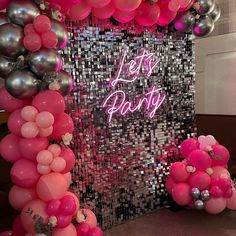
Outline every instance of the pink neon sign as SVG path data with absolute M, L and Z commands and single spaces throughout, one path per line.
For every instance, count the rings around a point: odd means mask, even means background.
M 108 115 L 108 120 L 110 123 L 114 114 L 118 113 L 123 116 L 129 113 L 133 113 L 140 110 L 143 108 L 144 112 L 149 116 L 147 117 L 153 118 L 158 109 L 164 101 L 166 96 L 162 92 L 162 88 L 156 88 L 154 84 L 144 95 L 134 101 L 130 101 L 123 90 L 117 90 L 109 94 L 104 100 L 101 107 L 105 108 Z M 136 57 L 127 64 L 125 64 L 125 60 L 127 56 L 128 51 L 126 48 L 123 52 L 115 78 L 110 81 L 110 85 L 114 88 L 118 83 L 131 83 L 138 79 L 141 73 L 143 73 L 148 77 L 150 77 L 154 69 L 156 68 L 160 61 L 155 59 L 154 54 L 147 51 L 143 49 L 140 55 Z M 126 73 L 122 73 L 126 69 Z M 124 79 L 124 74 L 126 75 Z

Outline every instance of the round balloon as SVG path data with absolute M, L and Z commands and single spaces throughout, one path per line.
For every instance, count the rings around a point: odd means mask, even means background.
M 211 179 L 210 177 L 206 172 L 202 171 L 197 171 L 191 175 L 189 181 L 190 186 L 193 188 L 198 188 L 199 190 L 203 190 L 208 189 L 209 185 L 210 187 Z
M 129 11 L 129 12 L 118 10 L 120 9 L 116 9 L 116 10 L 113 15 L 113 18 L 117 21 L 121 23 L 126 23 L 132 20 L 133 18 L 134 20 L 135 15 L 135 11 Z
M 53 231 L 52 236 L 63 236 L 68 235 L 73 236 L 77 236 L 77 232 L 75 226 L 72 224 L 68 225 L 67 227 L 63 228 L 55 228 Z
M 10 74 L 12 70 L 13 70 L 15 65 L 14 61 L 1 55 L 0 56 L 0 75 L 1 77 L 5 77 Z
M 210 213 L 211 214 L 218 214 L 222 212 L 226 207 L 226 199 L 222 198 L 214 198 L 212 197 L 211 199 L 205 202 L 205 208 L 206 212 Z
M 228 161 L 229 161 L 230 155 L 229 151 L 223 146 L 218 144 L 217 144 L 212 147 L 214 155 L 214 157 L 212 159 L 212 166 L 223 166 L 227 165 Z
M 63 169 L 62 173 L 66 173 L 72 170 L 75 164 L 76 160 L 74 153 L 70 148 L 62 148 L 60 155 L 66 162 L 66 166 L 64 170 Z
M 233 189 L 233 195 L 229 198 L 227 200 L 227 208 L 231 209 L 232 210 L 236 210 L 236 189 Z
M 74 5 L 69 9 L 68 14 L 68 15 L 72 21 L 76 21 L 85 19 L 90 13 L 92 8 L 91 7 L 86 1 L 83 1 L 79 2 L 80 3 Z
M 25 230 L 22 224 L 20 215 L 18 215 L 15 219 L 13 223 L 13 228 L 12 226 L 13 230 L 13 235 L 11 236 L 25 236 L 27 232 Z
M 194 9 L 196 9 L 198 14 L 202 15 L 206 15 L 208 14 L 214 9 L 215 5 L 215 0 L 198 0 L 194 3 L 196 4 L 196 8 Z
M 0 3 L 0 10 L 4 10 L 8 5 L 10 2 L 10 0 L 1 0 Z
M 188 205 L 192 200 L 191 193 L 191 189 L 189 185 L 185 183 L 179 183 L 175 185 L 172 190 L 172 196 L 175 202 L 180 205 Z
M 231 177 L 229 171 L 225 168 L 221 166 L 215 166 L 213 167 L 212 168 L 213 172 L 211 176 L 211 178 L 226 178 L 231 179 Z
M 21 128 L 22 126 L 25 122 L 26 121 L 22 119 L 21 114 L 21 110 L 19 109 L 17 110 L 16 110 L 12 113 L 11 114 L 8 119 L 8 128 L 10 131 L 12 133 L 17 136 L 22 137 L 21 134 Z
M 91 228 L 92 226 L 92 228 L 97 226 L 97 219 L 94 213 L 89 209 L 80 209 L 77 213 L 77 218 L 80 218 L 80 214 L 81 215 L 85 217 L 84 223 L 87 223 Z
M 142 1 L 143 0 L 114 0 L 114 5 L 115 3 L 116 8 L 122 11 L 128 11 L 126 12 L 132 11 L 138 8 Z
M 116 9 L 113 3 L 111 1 L 111 3 L 101 8 L 93 8 L 92 10 L 92 14 L 99 19 L 107 19 L 111 17 L 114 13 Z
M 211 17 L 214 22 L 218 21 L 221 15 L 221 10 L 219 6 L 217 5 L 219 4 L 215 4 L 215 6 L 213 10 L 213 11 L 210 12 L 209 17 Z
M 203 37 L 208 35 L 213 31 L 214 27 L 214 22 L 209 16 L 205 16 L 203 17 L 202 17 L 198 20 L 196 22 L 193 29 L 194 35 L 198 37 Z
M 87 1 L 92 7 L 97 8 L 102 8 L 108 5 L 111 1 L 112 0 L 87 0 Z
M 172 164 L 170 168 L 170 174 L 175 182 L 183 182 L 187 181 L 190 175 L 189 171 L 188 173 L 186 169 L 186 164 L 182 162 L 176 162 Z
M 173 22 L 174 26 L 178 31 L 183 32 L 187 32 L 191 30 L 195 22 L 195 17 L 193 13 L 189 11 L 185 12 L 181 12 L 177 14 L 177 16 Z M 188 145 L 187 143 L 185 147 L 185 145 L 184 142 L 187 142 L 191 145 L 193 145 L 193 148 L 197 149 L 199 145 L 196 139 L 189 139 L 185 141 L 183 142 L 185 148 L 189 148 L 187 146 Z M 187 141 L 190 140 L 192 140 L 191 141 Z M 192 144 L 190 143 L 192 142 Z

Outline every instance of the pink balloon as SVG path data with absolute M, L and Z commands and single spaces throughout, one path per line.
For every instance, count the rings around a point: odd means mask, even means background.
M 70 215 L 64 216 L 66 215 L 58 215 L 57 218 L 57 227 L 60 228 L 64 228 L 68 226 L 69 226 L 72 221 L 72 216 Z
M 211 180 L 211 185 L 213 186 L 215 185 L 219 187 L 223 192 L 224 193 L 228 191 L 230 188 L 231 190 L 231 179 L 225 178 L 216 178 Z
M 55 91 L 47 90 L 36 95 L 31 104 L 37 108 L 39 112 L 46 111 L 50 112 L 51 113 L 55 116 L 59 114 L 64 112 L 65 108 L 65 103 L 64 99 L 61 94 Z
M 111 1 L 111 3 L 101 8 L 93 8 L 92 10 L 92 14 L 99 19 L 107 19 L 111 17 L 114 13 L 116 9 L 113 3 Z
M 39 131 L 39 130 L 35 122 L 27 122 L 23 124 L 21 128 L 21 133 L 24 138 L 26 138 L 30 139 L 34 138 L 38 135 Z
M 66 165 L 66 162 L 63 158 L 59 157 L 55 157 L 50 165 L 51 170 L 55 172 L 61 172 L 65 169 Z
M 77 235 L 82 236 L 87 236 L 88 232 L 90 228 L 90 226 L 86 223 L 81 223 L 76 227 L 77 233 Z
M 136 11 L 135 19 L 138 24 L 142 26 L 150 26 L 156 23 L 160 15 L 160 9 L 158 5 L 157 4 L 151 5 L 150 6 L 149 2 L 144 2 L 143 1 Z
M 48 0 L 48 2 L 51 2 L 51 6 L 55 8 L 60 10 L 60 12 L 65 13 L 67 12 L 69 8 L 70 8 L 74 5 L 80 2 L 82 0 Z
M 173 12 L 177 12 L 180 8 L 180 5 L 179 0 L 170 0 L 168 5 L 168 9 Z
M 191 138 L 189 139 L 188 139 L 184 141 L 183 142 L 181 145 L 181 153 L 183 157 L 187 158 L 191 153 L 199 148 L 199 144 L 197 140 L 198 139 Z
M 69 195 L 64 196 L 61 200 L 60 211 L 60 213 L 65 216 L 71 215 L 74 215 L 76 211 L 76 203 L 74 197 Z
M 37 166 L 37 170 L 39 174 L 43 175 L 47 175 L 48 174 L 51 172 L 51 168 L 47 165 L 38 164 Z
M 73 236 L 77 236 L 77 234 L 75 226 L 72 224 L 71 224 L 65 228 L 59 229 L 61 228 L 55 228 L 53 232 L 52 236 L 67 236 L 65 235 Z
M 19 147 L 21 155 L 26 159 L 30 160 L 35 161 L 37 154 L 41 151 L 47 148 L 49 144 L 48 140 L 46 138 L 42 138 L 38 137 L 39 138 L 29 139 L 21 139 L 19 143 Z
M 98 227 L 93 227 L 95 228 L 90 228 L 88 232 L 87 236 L 103 236 L 103 234 L 102 230 Z
M 79 199 L 76 195 L 71 192 L 68 192 L 64 195 L 67 196 L 68 195 L 73 197 L 75 201 L 76 207 L 76 209 L 75 214 L 76 214 L 80 207 L 80 204 Z
M 215 185 L 216 186 L 212 186 L 210 189 L 210 192 L 211 196 L 216 198 L 223 197 L 223 192 L 222 191 L 219 187 Z
M 185 183 L 179 183 L 175 185 L 172 190 L 172 196 L 175 202 L 180 205 L 188 205 L 192 200 L 192 196 L 191 198 L 190 191 L 191 189 L 189 185 Z
M 11 189 L 9 193 L 9 201 L 11 205 L 14 209 L 21 210 L 22 210 L 25 205 L 29 202 L 37 198 L 36 194 L 35 189 L 31 188 L 22 188 L 15 185 L 11 188 Z
M 173 193 L 172 192 L 172 190 L 176 183 L 173 179 L 172 176 L 168 176 L 168 178 L 167 178 L 165 186 L 169 194 Z
M 37 33 L 28 33 L 24 38 L 23 40 L 23 44 L 26 49 L 31 52 L 35 52 L 39 50 L 42 47 L 42 43 L 41 38 Z
M 212 147 L 213 149 L 213 151 L 214 155 L 218 157 L 216 160 L 216 158 L 212 158 L 212 166 L 223 166 L 227 164 L 229 160 L 230 156 L 229 152 L 224 146 L 217 144 Z
M 22 108 L 21 113 L 21 117 L 26 121 L 35 121 L 36 117 L 36 116 L 38 113 L 37 109 L 35 107 L 31 106 L 26 106 Z
M 38 135 L 43 138 L 48 137 L 53 133 L 53 126 L 51 126 L 47 128 L 39 128 L 39 134 Z
M 31 103 L 32 102 L 28 99 L 19 99 L 15 98 L 9 94 L 5 88 L 1 88 L 0 91 L 0 98 L 1 96 L 0 103 L 0 108 L 1 108 L 8 112 L 12 112 L 25 106 Z
M 206 169 L 211 167 L 211 161 L 212 163 L 210 156 L 204 151 L 200 150 L 196 150 L 192 152 L 191 153 L 187 160 L 187 164 L 194 167 L 198 170 L 200 170 L 205 171 Z
M 3 158 L 8 161 L 13 163 L 22 158 L 21 157 L 19 150 L 19 145 L 18 145 L 20 138 L 12 134 L 8 134 L 10 135 L 5 136 L 0 143 L 0 153 Z
M 117 21 L 121 23 L 126 23 L 134 19 L 135 15 L 135 11 L 130 11 L 128 12 L 119 10 L 118 8 L 114 13 L 113 16 L 113 18 Z
M 0 233 L 0 236 L 13 236 L 13 234 L 12 234 L 13 232 L 12 231 L 4 231 L 4 232 Z M 1 3 L 0 3 L 1 4 Z M 1 6 L 1 5 L 0 6 Z
M 85 223 L 86 223 L 91 227 L 96 227 L 97 225 L 97 219 L 94 213 L 89 209 L 80 209 L 78 213 L 77 212 L 77 216 L 78 214 L 82 214 L 86 216 L 86 218 L 84 222 Z
M 7 8 L 7 7 L 10 2 L 10 0 L 1 0 L 0 3 L 0 10 L 2 10 L 6 8 Z
M 231 188 L 227 190 L 223 195 L 224 198 L 231 198 L 233 194 L 233 189 Z
M 22 119 L 21 114 L 21 110 L 19 109 L 15 111 L 9 116 L 8 121 L 8 128 L 10 131 L 12 133 L 17 136 L 21 137 L 21 129 L 22 125 L 26 122 Z
M 53 155 L 50 151 L 46 150 L 43 150 L 38 153 L 36 158 L 38 163 L 44 165 L 50 165 L 52 163 L 53 159 Z
M 72 182 L 72 176 L 70 172 L 66 173 L 65 172 L 64 176 L 67 182 L 67 188 L 69 188 Z
M 62 174 L 56 173 L 49 173 L 51 174 L 41 176 L 41 177 L 38 182 L 36 188 L 37 193 L 40 199 L 41 199 L 44 201 L 49 201 L 53 199 L 59 199 L 64 196 L 67 190 L 67 182 L 65 178 Z
M 49 216 L 53 216 L 58 215 L 61 203 L 61 201 L 57 199 L 52 199 L 54 200 L 49 201 L 47 205 L 47 213 Z
M 189 4 L 193 1 L 189 0 L 178 0 L 179 3 L 181 8 L 185 8 L 189 6 Z
M 140 5 L 142 1 L 143 0 L 114 0 L 114 3 L 116 7 L 117 8 L 122 11 L 128 11 L 126 12 L 132 11 L 138 8 Z
M 211 179 L 209 175 L 205 172 L 201 171 L 197 171 L 191 175 L 189 181 L 190 186 L 193 188 L 198 188 L 200 190 L 204 190 L 208 189 L 211 183 Z
M 191 0 L 189 4 L 187 6 L 181 7 L 180 5 L 180 9 L 177 11 L 181 12 L 184 12 L 190 9 L 193 5 L 195 0 Z
M 26 205 L 25 206 L 22 211 L 21 214 L 21 221 L 24 228 L 28 233 L 34 234 L 36 233 L 35 230 L 34 226 L 36 222 L 36 219 L 29 214 L 29 208 L 31 212 L 32 211 L 33 211 L 33 215 L 38 215 L 44 219 L 45 223 L 48 217 L 48 216 L 46 212 L 46 203 L 38 199 L 34 200 L 33 200 Z
M 53 132 L 51 136 L 51 138 L 57 141 L 60 141 L 62 139 L 62 135 L 65 135 L 67 133 L 71 133 L 72 135 L 74 128 L 74 126 L 72 118 L 67 114 L 65 113 L 60 113 L 56 118 L 53 127 Z
M 70 148 L 62 148 L 60 156 L 66 161 L 66 166 L 64 170 L 63 169 L 62 173 L 66 173 L 72 170 L 75 164 L 76 160 L 74 153 Z
M 47 128 L 53 125 L 54 121 L 54 115 L 53 117 L 52 113 L 45 111 L 38 113 L 36 117 L 36 124 L 41 128 Z
M 227 208 L 231 209 L 232 210 L 236 210 L 236 189 L 233 189 L 233 193 L 231 197 L 227 199 Z
M 68 14 L 68 15 L 72 21 L 76 21 L 85 19 L 90 13 L 91 11 L 91 6 L 84 1 L 79 2 L 78 4 L 74 5 L 69 9 Z
M 177 11 L 172 11 L 169 9 L 167 4 L 160 5 L 159 3 L 160 11 L 160 16 L 157 21 L 157 25 L 158 24 L 161 26 L 165 26 L 169 24 L 170 22 L 174 20 L 177 14 Z
M 214 198 L 212 197 L 211 199 L 205 202 L 205 208 L 206 212 L 210 213 L 211 214 L 218 214 L 225 210 L 226 204 L 226 199 L 222 198 Z
M 170 172 L 170 174 L 175 182 L 183 182 L 187 181 L 190 175 L 189 172 L 187 172 L 186 168 L 186 164 L 182 162 L 175 162 L 175 163 L 171 165 Z
M 32 162 L 28 160 L 21 159 L 14 163 L 14 164 L 11 170 L 11 179 L 14 184 L 20 187 L 27 188 L 33 187 L 37 182 L 40 176 L 39 175 L 37 171 L 37 167 L 36 163 Z
M 25 236 L 27 232 L 25 230 L 22 225 L 21 218 L 19 214 L 15 219 L 13 223 L 13 227 L 11 228 L 13 228 L 13 232 L 12 236 Z
M 55 48 L 58 42 L 58 38 L 56 34 L 50 31 L 48 32 L 46 32 L 41 35 L 42 41 L 43 46 L 46 48 Z
M 97 8 L 102 8 L 108 5 L 111 1 L 112 0 L 87 0 L 87 3 L 91 5 L 92 7 Z
M 52 144 L 48 147 L 48 151 L 50 151 L 53 155 L 55 157 L 60 156 L 61 152 L 61 148 L 60 145 L 56 144 Z
M 36 17 L 35 18 L 33 23 L 34 27 L 34 28 L 36 31 L 36 32 L 40 33 L 40 34 L 51 30 L 51 22 L 50 18 L 49 18 L 45 15 L 40 15 Z
M 211 178 L 228 178 L 230 179 L 231 177 L 229 171 L 225 168 L 221 166 L 214 166 L 216 167 L 212 167 L 213 173 L 211 176 Z
M 27 35 L 31 33 L 36 33 L 36 32 L 34 28 L 33 24 L 27 24 L 26 26 L 25 24 L 24 30 L 24 34 Z

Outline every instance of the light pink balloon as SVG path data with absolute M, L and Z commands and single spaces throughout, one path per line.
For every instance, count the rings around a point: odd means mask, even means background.
M 48 148 L 48 150 L 52 153 L 54 157 L 60 156 L 61 152 L 61 148 L 60 145 L 56 144 L 51 144 Z
M 225 168 L 221 166 L 214 166 L 216 167 L 212 167 L 213 173 L 211 176 L 211 178 L 228 178 L 230 179 L 231 177 L 229 171 Z
M 171 165 L 170 170 L 170 174 L 176 183 L 177 182 L 184 182 L 188 180 L 186 179 L 188 179 L 190 175 L 188 171 L 187 173 L 186 166 L 186 164 L 182 162 L 175 162 L 175 163 Z
M 189 179 L 189 183 L 192 188 L 198 188 L 200 190 L 205 190 L 209 188 L 211 182 L 211 178 L 206 172 L 202 171 L 197 171 L 191 175 Z
M 21 133 L 21 129 L 22 125 L 26 122 L 22 119 L 21 114 L 21 110 L 19 109 L 15 111 L 9 116 L 8 121 L 8 128 L 10 131 L 12 133 L 17 136 L 22 137 Z
M 51 170 L 50 166 L 46 165 L 38 164 L 37 166 L 37 170 L 39 174 L 44 175 L 48 174 L 52 171 Z
M 92 7 L 97 8 L 102 8 L 108 5 L 111 1 L 112 0 L 87 0 L 87 3 L 91 5 Z
M 46 150 L 43 150 L 38 153 L 36 158 L 38 163 L 42 165 L 50 165 L 52 163 L 53 159 L 53 155 L 50 151 Z
M 233 195 L 229 198 L 227 200 L 227 208 L 231 209 L 232 210 L 236 210 L 236 189 L 233 189 Z
M 99 19 L 107 19 L 111 17 L 114 13 L 116 9 L 113 3 L 111 1 L 111 3 L 105 6 L 106 7 L 98 8 L 93 8 L 92 10 L 92 14 Z
M 66 166 L 66 161 L 61 157 L 55 157 L 50 165 L 51 170 L 55 172 L 60 172 L 64 170 Z
M 38 135 L 39 131 L 39 130 L 35 122 L 27 122 L 23 124 L 21 128 L 21 133 L 24 138 L 26 138 L 30 139 L 34 138 Z
M 68 15 L 72 21 L 76 21 L 85 19 L 90 13 L 91 11 L 91 6 L 84 1 L 81 1 L 81 2 L 72 6 L 68 12 Z
M 75 226 L 72 224 L 71 224 L 65 228 L 59 229 L 60 228 L 55 228 L 53 231 L 53 232 L 52 236 L 67 236 L 65 235 L 73 236 L 77 236 L 77 232 Z
M 49 201 L 53 199 L 58 199 L 62 198 L 65 194 L 67 190 L 67 182 L 65 178 L 62 174 L 56 173 L 52 173 L 45 175 L 41 176 L 41 177 L 38 182 L 36 187 L 36 191 L 40 199 L 44 201 Z
M 89 209 L 81 209 L 77 212 L 77 216 L 78 214 L 82 214 L 86 216 L 86 218 L 84 222 L 88 224 L 91 228 L 92 226 L 92 228 L 97 226 L 97 219 L 94 213 Z
M 205 202 L 205 208 L 206 212 L 207 212 L 211 214 L 218 214 L 222 212 L 226 207 L 226 199 L 222 198 L 214 198 L 212 197 L 211 199 Z
M 180 205 L 188 205 L 192 200 L 192 198 L 190 194 L 191 189 L 189 185 L 185 183 L 177 183 L 172 189 L 172 196 L 175 202 Z
M 66 173 L 65 172 L 64 176 L 67 182 L 67 186 L 69 186 L 66 188 L 69 188 L 71 184 L 72 180 L 72 176 L 70 172 Z
M 21 157 L 19 150 L 19 142 L 20 138 L 12 134 L 8 134 L 10 135 L 5 136 L 0 143 L 0 153 L 2 157 L 6 160 L 10 162 L 14 162 L 22 158 Z
M 36 117 L 36 124 L 41 128 L 48 128 L 53 125 L 54 121 L 54 115 L 53 117 L 52 113 L 45 111 L 38 113 Z
M 39 134 L 37 134 L 41 137 L 49 137 L 53 132 L 53 126 L 51 126 L 47 128 L 39 128 Z
M 74 153 L 70 148 L 62 148 L 60 156 L 66 161 L 66 167 L 62 172 L 62 173 L 66 173 L 72 170 L 75 164 L 76 160 Z
M 29 202 L 37 198 L 36 192 L 34 188 L 22 188 L 15 185 L 11 188 L 11 189 L 9 193 L 9 201 L 12 207 L 17 210 L 22 210 L 25 205 Z
M 35 121 L 36 117 L 36 116 L 38 113 L 37 109 L 35 107 L 31 106 L 24 106 L 26 107 L 22 108 L 21 113 L 21 117 L 26 121 Z
M 125 23 L 129 22 L 134 19 L 135 15 L 135 11 L 130 11 L 128 12 L 122 11 L 118 9 L 114 12 L 113 17 L 116 21 L 117 21 L 121 23 Z
M 128 11 L 132 11 L 138 8 L 142 1 L 143 0 L 114 0 L 114 3 L 116 7 L 120 10 L 130 12 Z

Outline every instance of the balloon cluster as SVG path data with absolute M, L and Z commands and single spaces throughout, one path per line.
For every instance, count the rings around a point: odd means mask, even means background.
M 65 101 L 62 95 L 67 95 L 72 89 L 72 80 L 70 75 L 61 69 L 63 65 L 61 56 L 57 50 L 65 47 L 68 40 L 67 31 L 62 23 L 47 16 L 47 11 L 42 9 L 31 0 L 6 0 L 0 2 L 0 9 L 6 8 L 6 13 L 0 13 L 0 75 L 5 81 L 5 87 L 0 88 L 0 108 L 11 113 L 8 120 L 8 126 L 10 133 L 0 142 L 0 153 L 3 158 L 13 164 L 10 175 L 14 186 L 10 189 L 9 200 L 13 208 L 20 211 L 14 222 L 12 231 L 3 233 L 14 236 L 36 235 L 57 236 L 67 235 L 76 236 L 81 223 L 90 221 L 95 222 L 91 227 L 96 230 L 87 236 L 102 236 L 102 231 L 97 226 L 96 216 L 86 209 L 80 209 L 79 200 L 75 194 L 68 192 L 72 177 L 70 172 L 74 166 L 76 159 L 74 153 L 69 147 L 73 137 L 74 124 L 70 116 L 65 113 Z M 83 220 L 76 221 L 81 210 L 88 212 Z
M 167 179 L 166 184 L 167 191 L 169 192 L 176 203 L 183 206 L 187 205 L 199 210 L 205 209 L 208 213 L 217 214 L 223 211 L 227 207 L 232 210 L 236 210 L 236 190 L 233 185 L 230 175 L 227 169 L 227 164 L 230 157 L 228 150 L 217 142 L 213 136 L 209 135 L 207 136 L 201 136 L 197 139 L 191 138 L 184 141 L 181 146 L 181 150 L 182 156 L 186 158 L 184 161 L 172 164 L 170 168 L 170 174 Z

